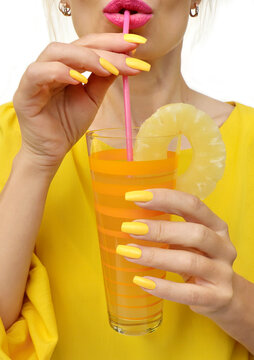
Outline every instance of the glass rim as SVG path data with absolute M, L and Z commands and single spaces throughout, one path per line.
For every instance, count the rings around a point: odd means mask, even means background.
M 126 139 L 125 128 L 123 127 L 121 128 L 106 128 L 93 130 L 89 130 L 86 132 L 86 136 L 89 137 L 93 137 L 93 135 L 96 134 L 94 137 L 95 138 L 114 139 Z M 124 136 L 107 136 L 99 135 L 96 133 L 108 130 L 121 130 L 124 132 Z M 147 139 L 152 138 L 150 139 L 163 138 L 173 138 L 177 137 L 182 134 L 177 134 L 173 135 L 164 135 L 146 136 L 138 137 L 138 139 Z M 141 128 L 139 127 L 133 127 L 132 130 L 139 129 Z M 134 139 L 137 139 L 137 135 L 131 137 Z

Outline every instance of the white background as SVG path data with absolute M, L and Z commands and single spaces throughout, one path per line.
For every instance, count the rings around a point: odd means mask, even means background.
M 185 78 L 190 87 L 203 93 L 223 101 L 234 100 L 254 107 L 254 43 L 253 39 L 254 33 L 254 0 L 219 0 L 215 21 L 210 29 L 200 41 L 195 41 L 198 30 L 198 22 L 197 18 L 190 20 L 184 44 L 182 62 L 182 71 Z M 11 100 L 22 75 L 29 64 L 34 61 L 50 41 L 46 21 L 42 4 L 42 0 L 28 0 L 24 1 L 16 0 L 6 1 L 1 1 L 0 14 L 0 38 L 1 42 L 0 59 L 0 104 Z

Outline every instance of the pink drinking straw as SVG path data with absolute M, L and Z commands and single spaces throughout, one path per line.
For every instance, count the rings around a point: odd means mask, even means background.
M 132 162 L 133 158 L 132 137 L 131 115 L 130 100 L 130 94 L 128 76 L 123 76 L 123 88 L 124 98 L 125 120 L 126 139 L 127 155 L 127 160 Z M 124 18 L 123 33 L 125 34 L 129 33 L 130 12 L 129 10 L 125 10 L 124 14 Z

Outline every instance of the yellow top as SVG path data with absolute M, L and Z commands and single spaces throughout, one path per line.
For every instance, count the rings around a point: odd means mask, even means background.
M 26 296 L 20 317 L 6 333 L 0 319 L 0 360 L 29 360 L 39 359 L 68 360 L 99 359 L 114 360 L 167 359 L 182 360 L 190 359 L 201 360 L 241 360 L 250 358 L 247 350 L 228 335 L 209 319 L 193 312 L 186 306 L 168 301 L 164 301 L 164 319 L 159 329 L 150 335 L 131 337 L 118 334 L 110 328 L 108 322 L 94 212 L 93 208 L 90 175 L 86 150 L 85 138 L 83 137 L 66 156 L 51 184 L 46 203 L 45 210 L 36 245 L 36 255 L 33 255 L 31 268 L 26 290 Z M 235 108 L 220 130 L 227 149 L 226 169 L 223 178 L 218 184 L 216 189 L 204 202 L 229 225 L 231 239 L 237 249 L 238 257 L 234 265 L 235 271 L 254 283 L 254 223 L 253 219 L 254 207 L 254 165 L 254 109 L 237 103 Z M 0 107 L 0 190 L 2 189 L 10 173 L 12 161 L 21 144 L 20 130 L 12 103 L 8 103 Z M 176 279 L 176 275 L 168 274 L 168 279 Z M 56 328 L 55 317 L 57 322 L 58 334 Z

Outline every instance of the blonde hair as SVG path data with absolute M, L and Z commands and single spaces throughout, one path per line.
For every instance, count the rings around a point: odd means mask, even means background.
M 77 35 L 74 28 L 71 17 L 65 16 L 60 12 L 58 7 L 60 0 L 42 0 L 43 2 L 44 10 L 48 27 L 49 36 L 51 41 L 71 42 L 77 38 Z
M 77 35 L 73 26 L 72 19 L 73 18 L 62 15 L 58 8 L 60 0 L 43 0 L 44 9 L 47 22 L 50 39 L 51 41 L 55 41 L 70 42 L 76 39 Z M 209 29 L 212 24 L 216 10 L 217 0 L 202 0 L 200 5 L 200 9 L 199 16 L 190 20 L 189 23 L 190 25 L 195 24 L 196 34 L 195 41 L 198 41 L 203 35 Z

